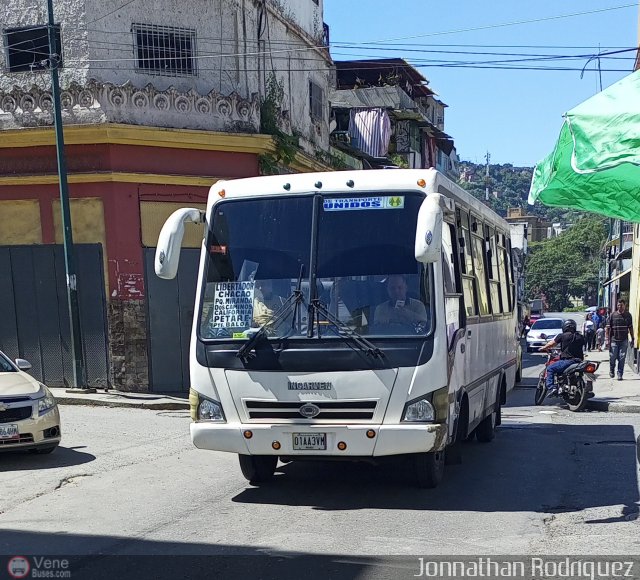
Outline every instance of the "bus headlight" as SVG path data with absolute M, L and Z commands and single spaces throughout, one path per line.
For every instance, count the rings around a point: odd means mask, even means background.
M 430 422 L 435 421 L 435 411 L 433 406 L 429 400 L 424 397 L 406 404 L 402 420 L 408 422 Z
M 210 421 L 225 422 L 226 420 L 221 404 L 218 402 L 204 397 L 192 388 L 189 393 L 189 397 L 191 412 L 191 418 L 195 421 Z
M 199 421 L 219 421 L 224 422 L 225 420 L 224 414 L 220 403 L 207 399 L 202 399 L 199 404 L 197 417 Z

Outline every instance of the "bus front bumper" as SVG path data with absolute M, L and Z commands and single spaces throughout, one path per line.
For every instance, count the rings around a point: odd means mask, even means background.
M 257 455 L 302 456 L 342 456 L 346 457 L 385 456 L 441 450 L 446 444 L 446 425 L 436 424 L 362 425 L 275 424 L 277 425 L 192 422 L 190 429 L 193 443 L 197 448 L 242 454 Z M 294 440 L 300 441 L 300 435 L 316 435 L 310 439 L 318 443 L 324 437 L 325 449 L 294 449 Z M 367 431 L 374 431 L 374 437 L 367 437 Z

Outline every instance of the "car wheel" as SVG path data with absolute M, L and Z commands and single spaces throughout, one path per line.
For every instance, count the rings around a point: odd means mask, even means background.
M 52 453 L 58 446 L 57 443 L 56 445 L 44 446 L 28 450 L 33 454 L 37 454 L 41 455 L 48 454 Z
M 443 449 L 442 451 L 423 453 L 417 453 L 412 455 L 411 459 L 413 464 L 414 480 L 419 488 L 426 489 L 431 489 L 436 487 L 441 481 L 443 477 L 445 461 L 445 453 Z
M 247 455 L 241 454 L 239 457 L 240 468 L 245 478 L 253 485 L 263 483 L 271 479 L 276 469 L 278 458 L 277 456 L 263 455 Z
M 478 442 L 486 443 L 490 442 L 494 439 L 495 435 L 495 430 L 497 419 L 497 413 L 494 409 L 488 416 L 483 419 L 477 427 L 475 431 Z

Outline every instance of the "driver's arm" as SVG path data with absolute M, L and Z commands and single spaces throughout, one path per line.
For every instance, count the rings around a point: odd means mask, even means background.
M 552 348 L 558 344 L 559 344 L 557 337 L 553 337 L 555 338 L 553 339 L 539 349 L 541 352 L 545 352 Z

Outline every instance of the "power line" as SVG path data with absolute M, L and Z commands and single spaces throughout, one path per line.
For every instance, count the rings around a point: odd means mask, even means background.
M 137 0 L 129 0 L 117 8 L 93 20 L 86 23 L 87 26 L 105 18 L 111 15 L 136 1 Z
M 407 36 L 374 41 L 369 41 L 368 44 L 375 44 L 398 41 L 399 40 L 406 40 L 452 34 L 492 29 L 532 23 L 537 23 L 599 13 L 607 12 L 631 7 L 636 8 L 638 3 L 633 3 L 612 7 L 566 14 L 562 15 L 516 21 L 481 26 L 462 29 L 457 29 L 446 31 Z

